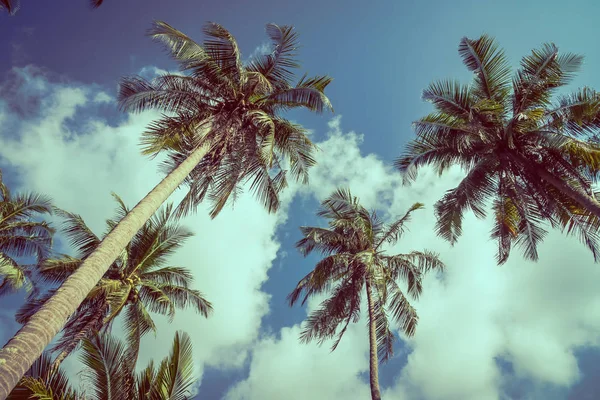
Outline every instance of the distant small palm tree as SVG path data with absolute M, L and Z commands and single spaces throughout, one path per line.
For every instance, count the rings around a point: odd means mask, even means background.
M 422 292 L 422 279 L 425 273 L 431 270 L 443 271 L 444 265 L 435 253 L 427 251 L 414 251 L 404 254 L 386 255 L 383 246 L 395 243 L 403 234 L 412 212 L 423 207 L 422 203 L 415 203 L 402 218 L 388 225 L 381 222 L 375 212 L 369 213 L 348 190 L 338 190 L 325 201 L 317 215 L 329 219 L 329 228 L 301 227 L 304 238 L 297 243 L 298 250 L 305 256 L 316 250 L 326 256 L 316 265 L 314 270 L 302 279 L 288 298 L 291 305 L 295 304 L 304 292 L 303 305 L 309 297 L 332 291 L 329 298 L 322 303 L 320 308 L 310 313 L 300 337 L 303 342 L 318 340 L 320 344 L 338 334 L 331 351 L 336 349 L 350 322 L 357 322 L 359 318 L 362 293 L 366 292 L 369 321 L 370 365 L 370 383 L 372 400 L 381 399 L 378 377 L 378 362 L 385 362 L 393 355 L 394 331 L 388 319 L 388 313 L 408 337 L 414 334 L 418 319 L 417 314 L 396 281 L 401 278 L 408 282 L 407 294 L 416 300 Z
M 47 197 L 33 193 L 28 193 L 13 195 L 3 181 L 0 171 L 0 296 L 24 288 L 30 293 L 33 285 L 32 277 L 34 265 L 23 265 L 18 262 L 18 258 L 35 257 L 39 262 L 49 254 L 52 244 L 52 237 L 54 230 L 46 221 L 34 221 L 34 217 L 44 214 L 52 214 L 51 200 Z
M 150 219 L 134 237 L 130 243 L 66 324 L 61 337 L 50 351 L 59 352 L 54 362 L 55 368 L 77 348 L 83 339 L 93 336 L 96 331 L 108 331 L 116 316 L 123 315 L 128 347 L 136 358 L 141 336 L 156 329 L 151 313 L 155 312 L 173 318 L 177 308 L 191 307 L 207 318 L 211 312 L 212 306 L 199 291 L 190 288 L 194 278 L 188 269 L 176 266 L 165 266 L 167 258 L 182 245 L 193 234 L 173 221 L 171 204 L 166 206 L 161 212 Z M 77 269 L 81 264 L 97 247 L 101 239 L 94 234 L 79 215 L 63 211 L 57 212 L 66 218 L 65 231 L 78 253 L 76 257 L 64 255 L 60 258 L 46 260 L 39 267 L 40 278 L 50 284 L 61 283 Z M 40 298 L 26 303 L 17 314 L 17 321 L 24 324 L 55 292 L 51 291 Z M 108 232 L 130 211 L 117 195 L 113 194 L 118 203 L 116 218 L 107 221 Z
M 80 392 L 73 389 L 69 384 L 67 377 L 61 368 L 54 368 L 50 357 L 46 354 L 42 355 L 10 394 L 6 400 L 44 399 L 51 400 L 79 400 L 83 399 L 94 400 L 119 399 L 138 400 L 187 400 L 191 394 L 191 388 L 195 381 L 191 339 L 185 332 L 176 332 L 170 354 L 159 363 L 157 368 L 152 361 L 137 375 L 135 371 L 135 360 L 128 348 L 119 341 L 107 334 L 101 334 L 84 340 L 80 357 L 85 367 L 82 374 L 84 391 Z
M 495 219 L 491 237 L 498 242 L 497 262 L 501 264 L 507 261 L 513 243 L 521 247 L 527 259 L 538 260 L 537 246 L 548 232 L 540 225 L 545 222 L 577 235 L 592 252 L 596 261 L 600 258 L 599 236 L 600 222 L 600 206 L 593 188 L 600 170 L 600 146 L 586 137 L 600 130 L 600 94 L 590 88 L 583 88 L 568 96 L 558 97 L 556 102 L 551 101 L 556 90 L 568 83 L 582 64 L 583 56 L 560 52 L 554 44 L 546 44 L 522 59 L 521 66 L 512 77 L 508 61 L 493 39 L 484 35 L 477 39 L 462 38 L 459 47 L 459 53 L 468 69 L 475 74 L 472 85 L 463 85 L 453 80 L 444 80 L 432 83 L 423 93 L 423 98 L 433 104 L 436 111 L 413 123 L 418 137 L 409 143 L 404 154 L 395 163 L 408 181 L 415 178 L 417 170 L 424 165 L 432 165 L 440 173 L 455 165 L 460 165 L 468 173 L 457 187 L 448 191 L 436 205 L 438 234 L 454 244 L 462 233 L 463 212 L 470 210 L 479 218 L 485 217 L 490 200 Z

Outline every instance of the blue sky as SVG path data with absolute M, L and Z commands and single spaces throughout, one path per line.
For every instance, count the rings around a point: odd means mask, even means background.
M 284 298 L 317 258 L 301 259 L 292 246 L 299 237 L 298 225 L 320 223 L 313 215 L 318 202 L 337 184 L 353 184 L 370 205 L 398 214 L 419 199 L 429 206 L 454 182 L 451 176 L 442 181 L 430 174 L 412 189 L 400 188 L 390 165 L 412 134 L 410 123 L 431 110 L 420 98 L 421 91 L 434 79 L 453 77 L 467 82 L 470 78 L 456 51 L 462 36 L 476 37 L 485 32 L 497 38 L 514 66 L 531 49 L 551 40 L 562 50 L 584 54 L 586 63 L 571 88 L 585 85 L 600 88 L 600 51 L 596 45 L 598 5 L 594 2 L 519 1 L 377 1 L 302 1 L 106 0 L 102 7 L 91 12 L 85 0 L 53 0 L 49 9 L 32 0 L 23 0 L 21 9 L 14 17 L 0 14 L 0 106 L 0 134 L 5 142 L 0 161 L 9 184 L 47 192 L 98 224 L 111 213 L 110 190 L 119 191 L 132 205 L 158 180 L 154 164 L 135 157 L 136 128 L 140 131 L 153 115 L 131 117 L 118 113 L 114 103 L 88 100 L 100 92 L 114 98 L 119 77 L 150 68 L 174 69 L 166 54 L 144 34 L 154 19 L 165 21 L 200 42 L 204 21 L 215 21 L 233 32 L 246 56 L 268 41 L 263 26 L 270 22 L 293 25 L 300 34 L 302 69 L 312 74 L 328 74 L 335 79 L 327 90 L 338 117 L 297 112 L 289 116 L 314 131 L 313 137 L 323 150 L 311 189 L 292 188 L 286 209 L 278 217 L 266 217 L 250 199 L 210 224 L 225 237 L 239 235 L 239 245 L 249 244 L 253 226 L 239 227 L 246 206 L 260 226 L 255 243 L 269 250 L 247 258 L 257 266 L 248 277 L 248 292 L 257 306 L 248 310 L 248 339 L 214 340 L 198 353 L 199 367 L 203 372 L 198 399 L 274 399 L 282 397 L 261 390 L 269 381 L 268 368 L 291 370 L 290 375 L 270 379 L 317 379 L 307 358 L 292 363 L 295 354 L 286 338 L 307 315 L 303 308 L 288 309 Z M 558 235 L 548 240 L 547 252 L 536 265 L 516 259 L 501 268 L 493 266 L 493 253 L 478 258 L 473 255 L 487 244 L 481 235 L 489 226 L 473 223 L 473 244 L 465 236 L 462 246 L 451 249 L 435 241 L 428 229 L 433 226 L 429 209 L 422 220 L 416 220 L 408 245 L 436 247 L 452 268 L 481 263 L 472 279 L 458 271 L 455 282 L 483 280 L 473 288 L 488 288 L 463 300 L 470 305 L 460 312 L 446 304 L 461 304 L 463 291 L 431 281 L 432 295 L 422 301 L 423 336 L 397 346 L 398 356 L 379 370 L 387 398 L 430 399 L 586 399 L 600 389 L 597 384 L 600 336 L 589 328 L 589 316 L 567 310 L 555 315 L 544 306 L 551 293 L 514 298 L 532 303 L 493 302 L 476 297 L 487 292 L 506 296 L 529 280 L 561 290 L 561 282 L 545 283 L 541 275 L 561 271 L 561 266 L 580 268 L 582 282 L 598 276 L 584 268 L 592 268 L 583 247 Z M 355 350 L 362 357 L 366 339 L 358 323 L 356 335 L 348 338 L 348 345 L 329 356 L 326 345 L 315 358 L 354 366 L 347 371 L 323 370 L 327 382 L 352 382 L 350 394 L 363 393 L 366 365 L 346 355 Z M 427 380 L 423 362 L 443 363 L 424 349 L 446 335 L 449 347 L 472 349 L 474 353 L 446 354 L 443 362 L 452 367 L 434 366 Z M 2 301 L 0 316 L 0 339 L 6 339 L 17 326 L 11 323 L 11 309 L 22 299 L 17 295 Z M 137 185 L 108 179 L 119 174 L 91 153 L 114 157 L 114 164 L 129 169 L 122 179 L 138 179 Z M 26 128 L 44 127 L 65 133 L 44 142 L 28 140 Z M 447 305 L 446 322 L 466 321 L 468 333 L 441 325 L 437 328 L 435 317 Z M 212 282 L 215 295 L 230 289 L 224 278 L 244 280 L 241 276 L 226 275 Z M 84 196 L 98 196 L 90 205 L 58 191 L 63 187 Z M 30 154 L 32 159 L 47 159 L 46 172 L 29 160 L 18 159 L 17 154 Z M 202 334 L 211 328 L 198 319 L 199 331 L 189 332 L 202 344 Z M 82 162 L 81 181 L 64 175 Z M 332 384 L 331 396 L 313 398 L 334 399 L 348 393 Z M 62 149 L 65 160 L 46 158 L 50 149 Z M 586 334 L 572 337 L 562 332 L 581 325 Z M 509 333 L 496 337 L 500 327 L 522 333 L 518 340 Z M 481 387 L 468 383 L 487 370 Z M 537 301 L 548 317 L 535 319 Z M 269 362 L 268 354 L 284 354 L 283 359 Z M 61 110 L 68 110 L 55 122 L 50 117 Z M 509 313 L 522 307 L 533 314 Z M 112 142 L 126 134 L 125 144 Z M 210 276 L 198 266 L 198 277 Z M 218 329 L 226 330 L 227 320 L 221 321 Z M 459 378 L 447 378 L 463 368 Z M 502 280 L 504 286 L 494 286 L 493 280 Z M 545 369 L 548 364 L 557 364 L 556 370 Z M 206 234 L 198 224 L 198 237 Z M 478 325 L 488 330 L 478 335 Z M 511 311 L 502 314 L 499 304 Z M 237 271 L 245 268 L 243 257 Z M 85 187 L 92 181 L 98 188 Z M 285 399 L 294 394 L 279 393 Z M 558 255 L 557 247 L 566 246 Z

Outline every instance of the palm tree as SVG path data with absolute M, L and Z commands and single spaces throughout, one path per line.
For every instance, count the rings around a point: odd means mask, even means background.
M 164 151 L 169 157 L 166 167 L 169 174 L 126 215 L 61 287 L 0 351 L 0 399 L 4 399 L 8 393 L 101 278 L 137 232 L 177 187 L 184 183 L 190 188 L 178 209 L 180 215 L 193 210 L 207 195 L 213 204 L 211 217 L 215 217 L 230 197 L 235 198 L 242 184 L 249 183 L 251 190 L 271 213 L 279 207 L 279 194 L 285 187 L 288 168 L 294 178 L 306 183 L 308 179 L 308 170 L 315 162 L 312 156 L 314 148 L 302 127 L 281 117 L 279 112 L 300 106 L 318 112 L 332 106 L 323 91 L 332 80 L 328 77 L 301 78 L 294 86 L 293 69 L 299 66 L 296 60 L 297 36 L 292 27 L 269 24 L 266 31 L 275 44 L 272 53 L 243 65 L 236 41 L 226 29 L 215 23 L 209 23 L 204 30 L 209 38 L 202 46 L 164 22 L 156 22 L 150 32 L 151 37 L 163 43 L 187 75 L 167 74 L 149 82 L 140 77 L 125 78 L 121 84 L 119 99 L 122 109 L 134 112 L 152 108 L 168 113 L 151 126 L 144 136 L 145 153 L 155 155 Z
M 402 218 L 388 225 L 384 224 L 374 212 L 369 213 L 348 190 L 338 190 L 324 201 L 317 215 L 328 219 L 329 228 L 301 227 L 303 238 L 295 245 L 305 257 L 315 249 L 325 256 L 308 275 L 302 279 L 287 298 L 293 306 L 304 292 L 303 305 L 309 297 L 328 292 L 335 285 L 328 299 L 321 303 L 321 307 L 310 314 L 299 339 L 304 343 L 317 339 L 319 344 L 337 335 L 331 350 L 336 349 L 350 322 L 359 321 L 362 292 L 366 292 L 369 321 L 370 367 L 370 379 L 371 395 L 373 400 L 381 398 L 378 379 L 378 361 L 383 363 L 393 355 L 394 334 L 388 318 L 388 311 L 393 320 L 407 336 L 413 336 L 418 320 L 417 314 L 397 282 L 400 277 L 408 282 L 407 295 L 416 300 L 422 292 L 422 279 L 425 273 L 431 270 L 443 271 L 444 265 L 435 253 L 427 251 L 414 251 L 404 254 L 386 255 L 383 246 L 394 244 L 403 234 L 413 211 L 423 208 L 422 203 L 415 203 Z
M 85 366 L 83 379 L 86 389 L 84 393 L 79 393 L 70 387 L 66 376 L 60 368 L 53 368 L 50 358 L 45 354 L 35 363 L 33 367 L 9 395 L 8 400 L 20 400 L 38 398 L 57 400 L 73 400 L 86 398 L 90 400 L 113 399 L 147 400 L 185 400 L 189 398 L 191 387 L 195 382 L 191 340 L 185 332 L 176 332 L 170 354 L 161 361 L 157 368 L 151 360 L 147 367 L 138 374 L 135 373 L 135 360 L 125 345 L 107 334 L 103 334 L 84 339 L 80 358 Z
M 54 362 L 55 368 L 76 349 L 83 339 L 91 337 L 97 331 L 108 332 L 116 316 L 124 315 L 128 349 L 136 360 L 141 336 L 157 329 L 150 313 L 154 312 L 174 318 L 176 308 L 192 307 L 206 318 L 212 311 L 212 306 L 199 291 L 190 288 L 194 278 L 188 269 L 175 266 L 165 266 L 167 258 L 192 236 L 191 232 L 176 224 L 173 220 L 171 204 L 150 219 L 134 237 L 97 285 L 89 294 L 65 326 L 60 340 L 50 350 L 59 353 Z M 101 241 L 78 215 L 63 211 L 58 211 L 66 220 L 65 231 L 72 245 L 77 248 L 78 253 L 76 257 L 65 255 L 59 258 L 44 261 L 39 268 L 40 278 L 50 284 L 63 283 L 97 247 Z M 17 314 L 17 322 L 24 323 L 34 314 L 55 291 L 51 291 L 40 298 L 26 304 Z M 121 198 L 113 194 L 118 203 L 116 219 L 106 221 L 109 232 L 129 211 Z
M 540 226 L 543 221 L 579 236 L 592 252 L 595 259 L 599 258 L 598 237 L 600 207 L 592 187 L 600 167 L 600 146 L 587 140 L 585 136 L 600 129 L 600 95 L 590 88 L 583 88 L 568 96 L 563 96 L 552 102 L 552 93 L 569 82 L 582 63 L 582 56 L 560 52 L 554 44 L 546 44 L 522 59 L 521 66 L 511 80 L 508 62 L 492 38 L 484 35 L 475 40 L 463 38 L 459 46 L 459 53 L 468 69 L 474 73 L 473 83 L 467 86 L 451 80 L 435 81 L 423 93 L 423 99 L 432 102 L 436 111 L 413 123 L 418 137 L 409 143 L 405 153 L 395 163 L 408 181 L 412 180 L 421 166 L 432 165 L 441 173 L 454 164 L 459 165 L 468 173 L 457 187 L 448 191 L 436 205 L 437 233 L 454 244 L 462 232 L 463 213 L 470 208 L 478 218 L 486 217 L 486 203 L 490 200 L 496 221 L 490 236 L 498 242 L 497 260 L 500 265 L 508 259 L 512 242 L 522 247 L 526 258 L 537 261 L 537 246 L 548 232 Z
M 51 214 L 52 208 L 50 199 L 39 194 L 29 193 L 13 195 L 3 181 L 0 171 L 0 296 L 24 288 L 30 293 L 33 285 L 32 278 L 33 270 L 32 266 L 19 264 L 16 260 L 18 258 L 35 257 L 39 260 L 46 258 L 52 245 L 52 237 L 54 230 L 44 221 L 35 221 L 34 218 L 40 214 Z

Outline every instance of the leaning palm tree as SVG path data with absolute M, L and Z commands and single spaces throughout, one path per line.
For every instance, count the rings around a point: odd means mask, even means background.
M 52 237 L 54 230 L 44 221 L 37 221 L 33 219 L 41 214 L 50 214 L 52 210 L 51 199 L 36 193 L 12 194 L 2 179 L 2 175 L 0 171 L 0 296 L 24 288 L 31 293 L 32 285 L 33 265 L 20 264 L 17 259 L 29 258 L 33 257 L 41 260 L 47 257 L 52 245 Z
M 189 189 L 178 209 L 181 215 L 193 210 L 207 195 L 213 206 L 210 215 L 214 218 L 230 198 L 236 198 L 242 184 L 249 184 L 250 189 L 271 213 L 278 209 L 280 192 L 286 187 L 288 170 L 295 179 L 307 183 L 308 170 L 315 162 L 312 156 L 314 148 L 302 127 L 281 117 L 279 112 L 299 107 L 318 112 L 332 107 L 324 92 L 331 79 L 325 76 L 311 78 L 303 77 L 295 85 L 293 70 L 299 66 L 296 60 L 297 35 L 290 26 L 267 25 L 267 32 L 274 43 L 273 51 L 244 65 L 236 41 L 226 29 L 215 23 L 207 24 L 204 31 L 209 38 L 202 46 L 164 22 L 156 22 L 150 32 L 151 37 L 164 44 L 186 75 L 166 74 L 150 82 L 140 77 L 125 78 L 120 85 L 119 103 L 124 110 L 134 112 L 150 109 L 159 109 L 167 113 L 151 126 L 144 136 L 145 154 L 166 153 L 168 175 L 137 204 L 104 239 L 98 247 L 64 283 L 56 293 L 0 351 L 0 400 L 4 398 L 105 273 L 136 233 L 176 188 L 185 183 Z
M 328 219 L 329 228 L 301 227 L 303 238 L 297 244 L 298 249 L 305 256 L 316 250 L 325 256 L 308 275 L 302 279 L 288 297 L 290 305 L 294 305 L 303 293 L 302 305 L 311 297 L 328 292 L 334 286 L 328 299 L 321 303 L 321 307 L 311 313 L 300 336 L 302 342 L 317 340 L 320 345 L 327 339 L 336 337 L 332 347 L 332 352 L 338 346 L 350 323 L 359 321 L 362 293 L 366 291 L 370 352 L 370 379 L 371 395 L 373 400 L 381 398 L 378 378 L 378 363 L 387 361 L 393 354 L 395 336 L 387 313 L 407 336 L 413 336 L 418 320 L 417 314 L 397 282 L 400 277 L 408 282 L 407 294 L 416 300 L 422 292 L 422 280 L 425 273 L 431 270 L 443 271 L 444 265 L 435 254 L 429 251 L 414 251 L 404 254 L 387 255 L 382 247 L 396 243 L 403 234 L 412 212 L 423 207 L 420 203 L 414 204 L 403 217 L 386 226 L 377 216 L 375 212 L 369 213 L 348 190 L 338 190 L 323 202 L 318 215 Z
M 152 217 L 137 233 L 108 271 L 67 322 L 60 338 L 50 351 L 59 353 L 53 362 L 55 368 L 78 347 L 83 339 L 92 337 L 97 331 L 104 332 L 109 331 L 113 321 L 118 315 L 123 315 L 128 347 L 134 359 L 137 358 L 140 339 L 145 334 L 156 329 L 151 313 L 166 315 L 171 319 L 175 316 L 176 308 L 192 307 L 206 318 L 212 310 L 212 306 L 199 291 L 192 289 L 193 276 L 187 268 L 166 265 L 167 258 L 182 245 L 193 234 L 173 221 L 172 205 L 167 205 L 159 214 Z M 98 246 L 101 241 L 85 223 L 79 215 L 59 210 L 59 214 L 65 217 L 65 231 L 72 246 L 78 248 L 76 257 L 65 255 L 59 258 L 45 260 L 38 268 L 40 279 L 50 284 L 63 283 Z M 17 322 L 24 323 L 54 294 L 53 290 L 43 296 L 25 304 L 17 314 Z M 119 196 L 113 194 L 118 203 L 116 218 L 107 221 L 108 232 L 130 211 Z
M 474 72 L 474 82 L 468 86 L 449 80 L 434 82 L 423 93 L 423 99 L 432 102 L 436 111 L 413 123 L 418 137 L 408 144 L 406 151 L 395 163 L 408 181 L 414 179 L 419 168 L 431 164 L 441 173 L 457 163 L 468 173 L 457 187 L 448 191 L 436 205 L 437 233 L 454 244 L 461 234 L 463 213 L 470 208 L 479 219 L 486 216 L 487 203 L 491 200 L 495 220 L 491 235 L 498 243 L 497 261 L 500 265 L 507 260 L 513 243 L 521 247 L 527 259 L 538 260 L 537 246 L 548 232 L 540 225 L 545 222 L 579 236 L 598 260 L 599 255 L 600 203 L 596 200 L 593 185 L 600 167 L 600 145 L 585 139 L 600 128 L 600 95 L 590 88 L 583 88 L 568 96 L 560 96 L 554 103 L 552 97 L 556 90 L 569 82 L 582 63 L 582 56 L 560 52 L 554 44 L 546 44 L 522 59 L 521 66 L 511 80 L 508 62 L 492 38 L 485 35 L 475 40 L 463 38 L 459 46 L 459 53 L 468 69 Z
M 176 332 L 170 354 L 155 367 L 153 361 L 137 375 L 135 371 L 135 359 L 124 344 L 107 334 L 102 334 L 84 339 L 80 358 L 84 365 L 83 376 L 84 392 L 80 393 L 70 387 L 67 377 L 61 369 L 54 368 L 49 357 L 45 354 L 35 363 L 33 368 L 21 379 L 7 399 L 12 400 L 38 399 L 65 400 L 87 399 L 91 400 L 112 399 L 151 400 L 184 400 L 189 399 L 191 387 L 195 382 L 192 353 L 192 345 L 189 336 L 183 332 Z

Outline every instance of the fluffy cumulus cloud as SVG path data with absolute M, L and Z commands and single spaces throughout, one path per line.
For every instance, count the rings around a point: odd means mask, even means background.
M 432 205 L 461 178 L 461 171 L 453 170 L 441 177 L 426 169 L 412 186 L 404 186 L 391 166 L 374 155 L 360 153 L 362 135 L 343 131 L 340 117 L 331 120 L 327 137 L 320 142 L 319 165 L 312 171 L 310 187 L 293 187 L 286 195 L 286 205 L 297 192 L 321 201 L 340 185 L 350 187 L 366 206 L 380 208 L 388 218 L 403 214 L 414 201 L 425 202 L 427 209 L 414 214 L 408 235 L 389 251 L 400 252 L 426 248 L 439 252 L 448 268 L 443 280 L 428 276 L 422 298 L 415 303 L 421 319 L 415 336 L 398 344 L 398 351 L 408 353 L 408 362 L 396 372 L 395 382 L 384 390 L 385 399 L 470 400 L 503 400 L 503 388 L 514 379 L 568 387 L 582 377 L 574 351 L 589 346 L 598 346 L 600 327 L 600 293 L 597 289 L 600 271 L 578 240 L 551 231 L 541 248 L 539 263 L 524 262 L 516 248 L 509 262 L 500 268 L 494 262 L 495 244 L 487 239 L 491 221 L 467 216 L 463 237 L 454 248 L 435 236 Z M 176 328 L 191 333 L 199 374 L 207 365 L 222 368 L 248 367 L 248 375 L 231 386 L 225 397 L 229 400 L 311 399 L 328 400 L 368 397 L 369 389 L 364 377 L 368 367 L 365 319 L 351 327 L 337 351 L 329 353 L 329 345 L 301 344 L 297 339 L 302 328 L 301 322 L 268 335 L 261 335 L 261 320 L 269 311 L 269 294 L 260 289 L 280 247 L 275 230 L 286 222 L 287 207 L 278 215 L 268 215 L 251 196 L 242 196 L 233 208 L 227 208 L 216 220 L 210 220 L 204 209 L 182 221 L 196 233 L 172 259 L 172 264 L 191 268 L 196 279 L 196 285 L 215 305 L 215 313 L 208 321 L 190 311 L 179 312 L 173 323 L 160 318 L 157 337 L 148 336 L 142 343 L 141 362 L 165 355 Z M 109 123 L 96 111 L 115 100 L 97 88 L 52 79 L 36 68 L 13 69 L 9 85 L 3 84 L 0 105 L 1 160 L 4 168 L 18 174 L 21 186 L 53 196 L 56 206 L 81 214 L 96 233 L 104 232 L 104 220 L 113 214 L 114 204 L 109 192 L 117 192 L 131 206 L 160 180 L 155 163 L 140 156 L 137 144 L 140 131 L 157 115 L 150 113 L 127 116 L 117 123 Z M 76 361 L 69 360 L 66 365 L 76 370 Z M 308 310 L 318 306 L 317 301 L 311 301 Z

